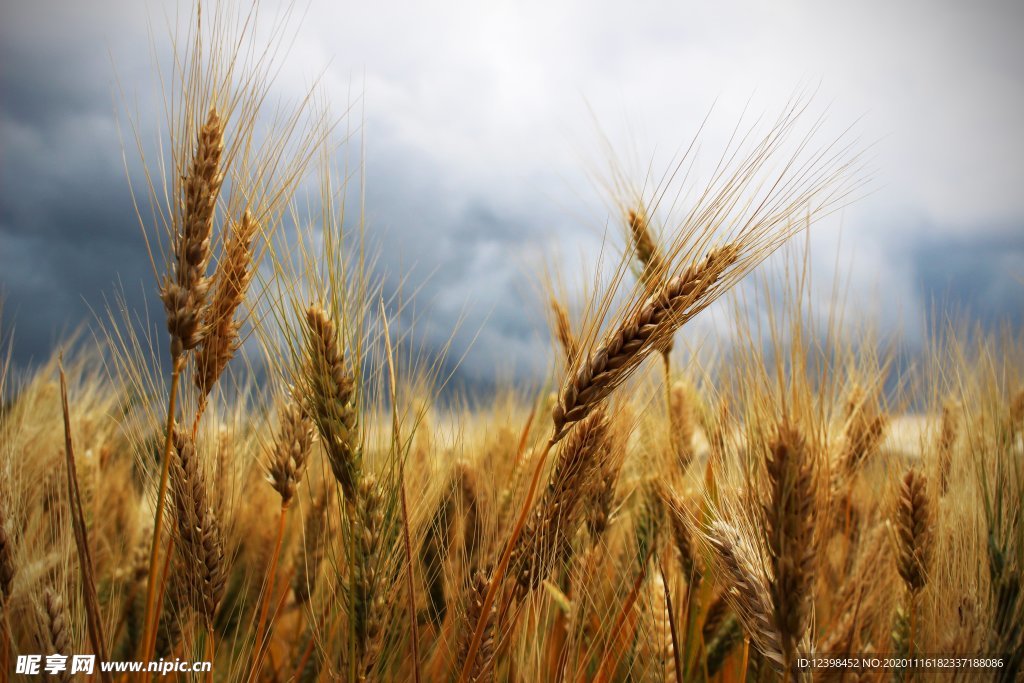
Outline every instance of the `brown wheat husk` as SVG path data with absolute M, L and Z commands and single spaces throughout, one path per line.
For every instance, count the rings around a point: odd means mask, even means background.
M 181 354 L 198 346 L 206 333 L 203 317 L 207 303 L 208 277 L 206 273 L 211 253 L 210 244 L 216 206 L 224 176 L 221 161 L 224 149 L 224 124 L 215 107 L 211 107 L 204 124 L 199 130 L 189 166 L 183 184 L 178 232 L 175 236 L 174 255 L 176 260 L 173 277 L 168 275 L 161 290 L 161 295 L 167 315 L 167 327 L 171 337 L 171 357 L 177 361 Z
M 282 506 L 288 507 L 304 474 L 313 443 L 313 425 L 300 406 L 293 403 L 286 403 L 281 407 L 278 435 L 274 443 L 268 467 L 268 476 L 271 483 L 281 498 Z
M 584 418 L 618 386 L 622 383 L 639 364 L 693 315 L 693 306 L 711 291 L 716 282 L 739 257 L 739 246 L 732 245 L 712 250 L 702 262 L 687 269 L 683 274 L 668 281 L 619 326 L 611 331 L 594 351 L 589 354 L 563 386 L 552 412 L 555 442 L 563 438 L 571 425 Z
M 927 583 L 929 561 L 931 552 L 932 520 L 932 506 L 928 496 L 926 476 L 912 467 L 906 473 L 901 483 L 897 505 L 895 525 L 897 537 L 897 565 L 899 573 L 912 595 L 920 592 Z
M 808 626 L 816 565 L 815 522 L 817 507 L 814 465 L 808 445 L 803 436 L 792 423 L 784 422 L 779 427 L 766 462 L 768 497 L 765 504 L 766 538 L 773 578 L 769 585 L 775 623 L 780 636 L 787 671 L 793 664 L 800 644 Z
M 333 473 L 348 500 L 355 500 L 359 471 L 359 455 L 358 418 L 355 405 L 355 379 L 347 367 L 335 323 L 323 309 L 317 306 L 310 306 L 305 313 L 308 332 L 308 363 L 305 370 L 304 392 L 309 412 L 318 429 Z
M 174 455 L 171 467 L 171 477 L 177 536 L 176 549 L 183 562 L 183 571 L 191 588 L 189 594 L 192 608 L 204 619 L 206 624 L 211 625 L 224 593 L 227 571 L 224 543 L 217 515 L 212 505 L 204 472 L 191 437 L 176 427 L 173 432 Z
M 259 225 L 247 209 L 240 220 L 232 222 L 230 238 L 225 242 L 224 251 L 213 279 L 213 292 L 209 304 L 204 311 L 203 326 L 207 331 L 197 349 L 196 362 L 195 385 L 203 397 L 209 394 L 239 347 L 239 331 L 242 323 L 236 319 L 236 312 L 243 302 L 254 274 L 253 251 L 253 241 L 259 229 Z

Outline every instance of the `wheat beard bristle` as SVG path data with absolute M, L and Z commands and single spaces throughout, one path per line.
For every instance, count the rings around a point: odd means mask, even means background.
M 606 397 L 644 360 L 646 356 L 692 316 L 690 312 L 711 290 L 721 276 L 739 257 L 739 249 L 734 244 L 711 251 L 701 264 L 692 266 L 683 274 L 668 281 L 622 324 L 605 337 L 600 346 L 589 355 L 564 385 L 552 412 L 555 434 L 552 441 L 556 442 L 563 438 L 572 424 L 586 417 L 595 406 Z
M 214 290 L 210 303 L 204 314 L 203 326 L 207 331 L 197 351 L 195 385 L 203 397 L 209 394 L 238 348 L 240 322 L 234 319 L 236 312 L 242 303 L 254 274 L 252 244 L 259 227 L 247 210 L 241 220 L 233 222 L 231 236 L 224 246 L 224 252 L 214 277 Z
M 898 571 L 911 593 L 915 594 L 924 588 L 927 582 L 927 575 L 931 546 L 931 507 L 927 492 L 927 480 L 923 473 L 911 468 L 906 473 L 901 484 L 896 516 L 897 548 L 897 559 Z
M 220 529 L 213 509 L 210 505 L 206 483 L 193 442 L 183 431 L 176 427 L 173 431 L 174 458 L 171 471 L 178 536 L 178 546 L 189 583 L 193 588 L 189 593 L 193 601 L 192 608 L 204 617 L 207 624 L 212 624 L 216 610 L 223 596 L 226 578 L 224 547 Z
M 174 279 L 169 274 L 160 294 L 167 314 L 167 327 L 171 337 L 171 356 L 177 360 L 181 354 L 198 346 L 206 332 L 202 319 L 209 282 L 206 272 L 210 256 L 210 242 L 216 205 L 223 180 L 221 163 L 224 147 L 224 125 L 215 108 L 211 107 L 206 122 L 199 131 L 190 167 L 186 174 L 182 191 L 180 225 L 176 240 Z
M 268 479 L 281 497 L 283 507 L 289 505 L 303 476 L 313 442 L 313 425 L 302 409 L 294 403 L 285 403 L 281 409 L 279 430 L 268 468 Z
M 309 331 L 309 359 L 307 374 L 309 411 L 320 433 L 334 475 L 347 499 L 354 500 L 359 472 L 358 460 L 359 450 L 357 427 L 357 415 L 354 403 L 355 383 L 353 376 L 346 368 L 344 356 L 339 344 L 336 326 L 324 310 L 316 306 L 307 308 L 306 320 Z
M 797 648 L 802 640 L 808 624 L 814 576 L 816 552 L 814 541 L 816 506 L 813 465 L 804 438 L 793 425 L 784 422 L 779 429 L 766 462 L 769 495 L 764 509 L 767 547 L 769 551 L 773 577 L 770 587 L 775 623 L 781 636 L 784 659 L 789 667 L 793 664 Z

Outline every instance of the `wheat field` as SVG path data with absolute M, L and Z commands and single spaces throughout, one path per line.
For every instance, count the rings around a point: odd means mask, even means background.
M 812 224 L 856 198 L 865 177 L 856 140 L 821 140 L 806 98 L 797 97 L 774 119 L 736 135 L 712 178 L 675 203 L 666 187 L 638 184 L 618 167 L 606 175 L 610 226 L 601 262 L 588 274 L 536 273 L 551 328 L 551 368 L 543 386 L 524 389 L 510 382 L 482 398 L 447 389 L 447 366 L 416 346 L 409 296 L 387 296 L 372 254 L 373 227 L 349 198 L 350 169 L 336 169 L 331 155 L 348 137 L 316 92 L 264 125 L 277 45 L 262 46 L 235 14 L 206 8 L 177 43 L 173 70 L 162 75 L 169 116 L 164 155 L 146 158 L 147 175 L 130 179 L 163 311 L 130 311 L 115 303 L 49 361 L 28 372 L 11 367 L 8 338 L 0 371 L 0 671 L 12 676 L 25 655 L 94 655 L 101 661 L 211 662 L 210 672 L 92 672 L 96 680 L 288 681 L 575 681 L 1020 680 L 1024 655 L 1024 518 L 1024 335 L 957 322 L 935 329 L 920 360 L 902 364 L 872 330 L 815 308 L 800 237 Z M 713 304 L 729 312 L 731 350 L 717 356 L 695 351 L 689 323 Z M 764 315 L 751 320 L 734 285 L 760 278 L 759 265 L 782 254 L 787 264 L 780 282 L 762 281 Z M 569 306 L 561 281 L 588 281 L 583 306 Z M 58 680 L 85 678 L 68 668 L 47 674 Z

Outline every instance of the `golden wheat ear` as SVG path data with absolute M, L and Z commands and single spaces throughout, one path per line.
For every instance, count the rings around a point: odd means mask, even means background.
M 617 387 L 657 348 L 691 317 L 699 306 L 714 290 L 716 284 L 738 259 L 740 252 L 738 245 L 731 245 L 712 250 L 703 261 L 690 267 L 682 274 L 666 282 L 637 309 L 607 335 L 596 349 L 588 355 L 564 384 L 552 412 L 554 431 L 552 441 L 556 442 L 563 438 L 572 424 L 584 418 Z
M 302 541 L 293 562 L 293 578 L 292 587 L 296 602 L 302 605 L 310 600 L 316 589 L 330 533 L 330 523 L 328 512 L 331 502 L 331 487 L 325 487 L 323 491 L 316 497 L 305 519 Z
M 927 583 L 932 543 L 932 508 L 927 489 L 927 480 L 923 473 L 911 468 L 906 473 L 901 483 L 896 510 L 897 566 L 900 574 L 911 593 L 915 594 L 921 591 Z
M 790 421 L 784 421 L 778 428 L 766 462 L 768 497 L 765 507 L 765 533 L 772 572 L 770 590 L 775 624 L 780 635 L 786 670 L 791 668 L 809 625 L 816 565 L 815 524 L 817 509 L 814 463 L 803 435 Z
M 194 380 L 196 387 L 204 398 L 211 392 L 227 365 L 238 349 L 241 323 L 236 318 L 236 312 L 243 302 L 254 274 L 253 241 L 259 230 L 259 226 L 249 211 L 245 211 L 241 219 L 234 221 L 213 279 L 213 293 L 204 312 L 202 326 L 207 332 L 200 343 L 196 357 L 196 372 Z
M 174 458 L 171 469 L 171 476 L 177 535 L 177 549 L 182 561 L 187 582 L 192 588 L 188 592 L 192 608 L 205 619 L 205 624 L 212 625 L 218 607 L 224 594 L 227 572 L 223 537 L 217 516 L 212 505 L 205 475 L 195 445 L 190 436 L 178 428 L 173 429 Z
M 735 526 L 715 520 L 706 532 L 707 543 L 715 555 L 717 568 L 727 591 L 726 596 L 742 623 L 745 631 L 762 655 L 781 671 L 785 665 L 785 660 L 781 635 L 774 621 L 772 607 L 768 598 L 770 592 L 764 575 L 749 543 Z
M 280 417 L 277 437 L 274 443 L 267 468 L 269 481 L 280 496 L 283 507 L 287 507 L 291 502 L 302 479 L 312 448 L 314 437 L 314 430 L 312 422 L 298 404 L 285 403 L 280 410 Z
M 224 176 L 221 164 L 224 147 L 224 124 L 215 107 L 210 107 L 205 124 L 199 130 L 190 165 L 182 186 L 181 210 L 174 248 L 175 265 L 173 275 L 168 273 L 160 294 L 167 314 L 167 327 L 171 337 L 171 356 L 176 362 L 183 353 L 198 346 L 206 333 L 203 318 L 207 301 L 209 279 L 206 273 L 211 253 L 211 240 L 215 210 Z
M 324 309 L 314 305 L 307 309 L 305 319 L 308 332 L 308 355 L 303 380 L 307 408 L 318 429 L 333 473 L 348 501 L 355 501 L 360 473 L 358 419 L 355 403 L 355 378 L 348 369 L 335 323 Z
M 461 642 L 459 659 L 466 674 L 465 680 L 472 683 L 483 683 L 494 680 L 492 667 L 495 651 L 495 639 L 494 626 L 497 616 L 497 606 L 492 604 L 484 615 L 485 599 L 489 586 L 489 571 L 478 571 L 473 576 L 466 598 L 466 606 L 465 631 Z M 483 635 L 472 661 L 468 660 L 473 632 L 473 627 L 483 623 Z
M 517 582 L 520 598 L 539 586 L 550 574 L 556 564 L 568 551 L 568 546 L 574 536 L 582 514 L 582 504 L 595 484 L 600 465 L 600 460 L 608 439 L 609 421 L 607 411 L 601 409 L 593 413 L 574 427 L 563 443 L 546 491 L 537 505 L 513 552 L 511 566 Z
M 562 348 L 566 363 L 571 366 L 579 352 L 579 343 L 573 331 L 568 312 L 558 299 L 552 296 L 550 300 L 550 305 L 554 319 L 555 325 L 555 334 Z

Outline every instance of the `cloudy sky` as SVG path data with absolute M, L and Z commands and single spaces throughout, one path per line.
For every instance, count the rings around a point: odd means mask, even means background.
M 317 75 L 338 110 L 362 94 L 368 223 L 383 248 L 384 267 L 420 288 L 420 331 L 427 342 L 440 343 L 455 332 L 455 355 L 471 346 L 461 371 L 471 380 L 492 376 L 496 368 L 530 375 L 546 366 L 547 334 L 531 280 L 553 252 L 570 265 L 599 246 L 609 212 L 587 175 L 604 172 L 600 135 L 638 159 L 662 161 L 689 140 L 710 110 L 710 124 L 702 138 L 710 159 L 749 102 L 752 111 L 773 113 L 799 89 L 816 88 L 815 101 L 837 131 L 856 121 L 857 136 L 871 145 L 872 192 L 816 229 L 812 249 L 821 279 L 839 276 L 849 283 L 849 308 L 901 329 L 912 343 L 932 309 L 964 308 L 990 325 L 1003 317 L 1024 323 L 1024 42 L 1019 38 L 1024 12 L 1015 0 L 998 1 L 726 2 L 333 2 L 310 0 L 274 88 L 280 97 L 300 95 Z M 156 123 L 160 107 L 151 54 L 170 50 L 164 18 L 189 4 L 104 0 L 2 1 L 0 12 L 0 289 L 4 296 L 3 330 L 15 329 L 15 360 L 19 365 L 46 357 L 60 335 L 91 317 L 121 287 L 132 307 L 153 306 L 153 282 L 128 190 L 117 124 L 127 108 Z

